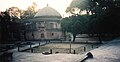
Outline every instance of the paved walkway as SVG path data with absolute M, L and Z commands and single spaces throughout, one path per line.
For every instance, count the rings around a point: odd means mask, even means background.
M 12 62 L 81 62 L 79 61 L 85 57 L 85 54 L 79 55 L 81 54 L 59 54 L 61 53 L 57 54 L 44 55 L 40 53 L 34 53 L 20 52 L 14 52 L 13 57 L 14 58 Z M 96 49 L 90 51 L 90 53 L 91 51 L 94 57 L 93 59 L 89 59 L 84 62 L 119 62 L 120 60 L 120 47 L 119 49 L 120 45 L 120 39 L 118 39 L 111 41 L 111 42 Z
M 88 62 L 120 62 L 120 39 L 116 39 L 114 40 L 109 43 L 98 48 L 91 51 L 93 53 L 94 57 L 93 59 L 89 59 L 85 61 Z
M 20 51 L 27 49 L 31 48 L 30 47 L 30 45 L 24 45 L 23 47 L 19 47 Z M 15 48 L 10 50 L 7 51 L 10 52 L 18 52 L 18 47 Z M 38 46 L 39 46 L 39 43 L 34 43 L 36 44 L 32 44 L 31 47 L 32 48 Z M 40 45 L 44 45 L 45 44 L 47 43 L 45 42 L 41 42 Z
M 80 57 L 81 59 L 81 55 L 77 54 L 54 54 L 48 55 L 44 55 L 40 53 L 28 53 L 16 52 L 15 54 L 14 52 L 14 57 L 13 62 L 75 62 L 79 60 Z

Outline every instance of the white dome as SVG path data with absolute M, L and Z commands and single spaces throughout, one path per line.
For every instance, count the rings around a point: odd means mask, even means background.
M 35 16 L 33 17 L 38 17 L 51 16 L 56 16 L 54 17 L 58 16 L 56 17 L 61 17 L 60 13 L 54 9 L 48 6 L 46 7 L 45 7 L 37 12 Z

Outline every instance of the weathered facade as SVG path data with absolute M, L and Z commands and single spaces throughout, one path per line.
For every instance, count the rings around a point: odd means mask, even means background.
M 26 26 L 25 28 L 26 28 L 25 32 L 25 36 L 26 40 L 34 40 L 49 39 L 60 39 L 63 35 L 61 29 L 61 27 L 60 22 L 62 17 L 61 16 L 59 12 L 58 12 L 54 9 L 48 6 L 46 7 L 45 7 L 37 12 L 35 16 L 33 17 L 35 18 L 29 19 L 24 20 L 24 22 Z

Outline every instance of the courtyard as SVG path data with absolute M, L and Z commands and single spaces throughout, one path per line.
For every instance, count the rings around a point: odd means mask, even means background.
M 47 43 L 47 44 L 43 45 L 33 48 L 33 53 L 43 53 L 43 52 L 50 52 L 50 50 L 52 50 L 52 53 L 74 53 L 74 54 L 82 54 L 86 52 L 89 51 L 92 49 L 99 47 L 101 44 L 81 44 L 81 43 L 71 43 L 71 48 L 69 42 L 68 43 L 60 43 L 58 42 L 58 43 L 52 43 L 52 42 L 51 43 Z M 30 48 L 29 50 L 26 50 L 26 52 L 31 52 Z M 71 49 L 71 50 L 70 49 Z M 71 52 L 70 52 L 71 51 Z
M 86 53 L 82 54 L 70 54 L 62 53 L 56 54 L 44 55 L 41 53 L 35 53 L 21 52 L 14 52 L 13 57 L 13 58 L 12 62 L 80 62 L 82 58 L 84 58 Z M 101 46 L 98 48 L 96 48 L 90 51 L 91 52 L 92 52 L 94 57 L 95 58 L 86 60 L 86 62 L 119 62 L 120 60 L 119 61 L 120 56 L 119 51 L 120 51 L 119 46 L 120 48 L 120 44 L 119 40 L 112 40 L 112 41 L 106 44 Z M 52 44 L 48 44 L 46 46 L 50 45 Z

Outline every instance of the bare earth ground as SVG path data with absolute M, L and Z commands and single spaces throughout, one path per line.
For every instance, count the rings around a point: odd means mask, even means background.
M 42 46 L 40 46 L 37 48 L 32 49 L 34 50 L 34 53 L 39 53 L 46 52 L 50 52 L 50 49 L 52 49 L 52 52 L 55 53 L 57 52 L 62 53 L 69 53 L 70 49 L 70 44 L 68 43 L 50 43 Z M 95 44 L 71 44 L 71 51 L 73 54 L 74 49 L 76 54 L 81 54 L 87 51 L 91 51 L 90 50 L 99 46 L 101 45 Z M 30 52 L 30 50 L 29 50 L 26 52 Z
M 46 47 L 57 48 L 69 48 L 70 46 L 69 42 L 68 44 L 60 43 L 52 43 L 48 44 L 42 47 Z M 82 44 L 80 45 L 81 44 L 71 44 L 72 47 L 70 48 L 77 48 L 85 45 Z

